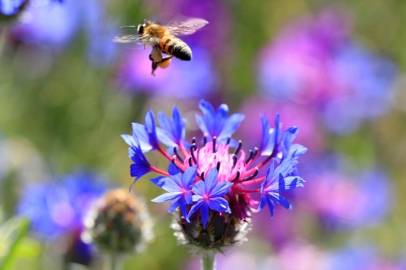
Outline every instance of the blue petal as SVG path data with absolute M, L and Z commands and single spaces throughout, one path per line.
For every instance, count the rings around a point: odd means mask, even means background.
M 176 198 L 174 199 L 169 207 L 168 211 L 169 213 L 173 213 L 173 211 L 175 211 L 178 206 L 179 206 L 182 199 L 182 197 L 178 197 L 180 198 Z
M 291 144 L 290 150 L 288 155 L 288 159 L 290 157 L 294 159 L 298 159 L 301 156 L 306 153 L 308 149 L 305 147 L 299 144 L 293 144 L 292 146 Z
M 290 176 L 283 178 L 281 174 L 280 176 L 279 183 L 279 189 L 281 192 L 286 191 L 288 191 L 294 189 L 298 187 L 304 187 L 304 182 L 305 182 L 301 177 L 295 176 Z
M 197 174 L 196 169 L 197 171 L 197 166 L 194 166 L 187 168 L 183 175 L 182 179 L 183 187 L 188 188 L 188 190 L 193 183 L 195 179 Z
M 287 158 L 282 160 L 281 164 L 276 168 L 274 172 L 274 176 L 278 176 L 280 174 L 285 177 L 289 175 L 290 173 L 294 171 L 294 170 L 297 166 L 298 162 L 297 160 L 290 157 Z
M 206 177 L 204 182 L 205 184 L 205 188 L 204 192 L 206 195 L 211 194 L 213 190 L 216 186 L 218 181 L 218 172 L 216 168 L 211 168 Z
M 288 200 L 285 197 L 278 193 L 268 193 L 268 197 L 274 201 L 281 205 L 287 209 L 292 210 L 292 206 Z
M 290 127 L 283 133 L 282 140 L 282 148 L 283 158 L 285 158 L 288 156 L 290 149 L 291 145 L 293 141 L 296 137 L 299 129 L 296 127 Z
M 170 181 L 170 178 L 162 176 L 159 176 L 150 180 L 152 182 L 159 187 L 161 187 L 162 189 L 162 187 L 169 178 Z
M 206 228 L 209 216 L 209 209 L 207 203 L 205 203 L 203 202 L 201 207 L 201 211 L 200 211 L 203 227 L 205 230 Z
M 245 116 L 242 114 L 233 114 L 226 120 L 224 126 L 221 131 L 219 135 L 219 139 L 227 138 L 233 134 L 237 129 L 242 121 L 244 120 Z
M 162 188 L 168 192 L 183 192 L 182 188 L 181 178 L 181 174 L 175 176 L 171 176 L 167 182 L 166 180 Z
M 152 200 L 152 202 L 163 203 L 163 202 L 167 202 L 173 200 L 182 196 L 182 192 L 174 192 L 172 193 L 166 193 L 159 196 Z
M 192 198 L 193 201 L 196 202 L 202 200 L 203 196 L 197 195 L 193 195 Z
M 152 150 L 153 148 L 149 140 L 149 137 L 146 129 L 144 125 L 137 123 L 133 123 L 132 125 L 134 136 L 138 139 L 140 147 L 144 153 Z
M 213 210 L 219 212 L 224 212 L 229 211 L 229 206 L 228 201 L 223 198 L 219 198 L 220 197 L 216 198 L 210 198 L 208 201 L 208 207 Z
M 267 203 L 267 196 L 265 195 L 261 197 L 261 200 L 258 206 L 257 211 L 258 212 L 262 210 L 265 206 Z
M 205 182 L 202 180 L 199 181 L 194 185 L 192 191 L 193 189 L 194 194 L 197 194 L 192 197 L 195 197 L 197 195 L 204 196 L 205 194 Z
M 180 169 L 174 164 L 171 161 L 168 167 L 168 173 L 171 175 L 176 175 L 182 173 Z
M 172 137 L 167 131 L 160 128 L 157 128 L 157 137 L 160 142 L 172 149 L 172 148 L 177 146 L 177 144 Z
M 157 137 L 156 130 L 155 118 L 154 114 L 152 110 L 151 110 L 149 111 L 148 111 L 145 117 L 145 127 L 148 133 L 149 141 L 150 145 L 154 148 L 152 149 L 156 149 L 160 146 L 159 145 Z
M 187 204 L 184 202 L 183 197 L 181 201 L 179 201 L 179 207 L 183 216 L 186 220 L 188 222 L 190 222 L 187 212 Z
M 146 167 L 141 164 L 131 164 L 130 167 L 130 174 L 131 176 L 136 178 L 136 180 L 137 180 L 144 175 L 150 172 L 150 171 L 149 167 Z
M 126 134 L 125 134 L 121 135 L 121 136 L 126 143 L 131 146 L 136 146 L 136 143 L 133 137 L 133 136 Z
M 233 185 L 233 183 L 227 182 L 221 182 L 216 185 L 211 192 L 210 195 L 211 198 L 216 197 L 220 197 L 227 193 Z
M 192 216 L 196 211 L 200 209 L 200 208 L 203 203 L 203 202 L 204 201 L 200 200 L 196 202 L 197 203 L 193 205 L 190 210 L 188 216 L 188 218 L 192 217 Z
M 186 192 L 188 193 L 184 194 L 185 203 L 188 204 L 192 204 L 193 202 L 193 198 L 191 192 Z
M 194 117 L 196 117 L 196 122 L 198 125 L 201 131 L 205 134 L 210 135 L 210 133 L 208 127 L 207 127 L 205 122 L 203 118 L 199 115 L 198 114 Z
M 213 106 L 208 102 L 204 100 L 201 100 L 199 103 L 199 107 L 203 113 L 205 115 L 206 115 L 210 116 L 214 118 L 215 116 L 215 111 Z
M 263 156 L 268 156 L 272 155 L 275 145 L 275 131 L 271 129 L 268 119 L 265 113 L 261 116 L 262 124 L 262 137 L 260 153 Z
M 174 137 L 178 140 L 176 141 L 181 142 L 185 137 L 185 124 L 186 120 L 182 119 L 181 115 L 177 107 L 178 106 L 174 106 L 172 113 L 173 122 L 174 132 Z
M 268 204 L 269 210 L 271 215 L 271 219 L 273 217 L 275 208 L 274 204 L 272 200 L 269 196 L 265 196 L 267 204 Z

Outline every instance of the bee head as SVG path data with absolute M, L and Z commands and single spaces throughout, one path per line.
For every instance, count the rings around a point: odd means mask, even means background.
M 142 35 L 144 34 L 144 30 L 145 28 L 149 23 L 150 22 L 146 20 L 142 20 L 144 21 L 142 22 L 138 25 L 137 30 L 138 35 Z

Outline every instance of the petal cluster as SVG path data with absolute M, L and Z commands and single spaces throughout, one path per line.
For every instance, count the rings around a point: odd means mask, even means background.
M 308 149 L 293 142 L 299 131 L 298 127 L 290 127 L 283 131 L 279 114 L 275 118 L 275 123 L 272 128 L 266 115 L 262 115 L 262 140 L 258 148 L 247 151 L 242 150 L 242 142 L 234 140 L 232 136 L 244 118 L 242 114 L 227 115 L 229 110 L 227 104 L 221 104 L 216 111 L 210 103 L 202 100 L 199 105 L 203 115 L 196 115 L 196 121 L 203 134 L 201 139 L 194 138 L 188 143 L 185 138 L 185 122 L 176 106 L 172 110 L 172 119 L 161 112 L 157 113 L 160 127 L 156 126 L 154 114 L 151 109 L 146 115 L 144 125 L 133 122 L 133 135 L 123 135 L 123 139 L 130 145 L 129 154 L 132 161 L 131 174 L 137 180 L 151 171 L 163 175 L 150 181 L 167 192 L 152 200 L 158 203 L 170 202 L 168 212 L 173 212 L 178 208 L 184 221 L 189 223 L 200 222 L 205 231 L 212 216 L 225 215 L 233 215 L 240 221 L 246 220 L 256 207 L 259 212 L 267 203 L 273 217 L 275 202 L 288 209 L 292 209 L 291 205 L 281 193 L 303 186 L 304 180 L 297 175 L 297 166 L 298 160 Z M 167 170 L 163 170 L 151 165 L 143 154 L 148 151 L 155 151 L 160 153 L 170 162 Z M 262 199 L 259 204 L 250 196 L 256 193 L 260 194 Z M 267 174 L 263 177 L 258 177 L 261 169 L 267 169 Z M 161 143 L 168 147 L 170 151 L 163 150 Z M 260 184 L 261 188 L 254 188 Z

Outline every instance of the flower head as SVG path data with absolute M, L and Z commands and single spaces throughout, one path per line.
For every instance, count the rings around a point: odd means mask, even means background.
M 265 116 L 262 117 L 263 136 L 261 150 L 255 148 L 246 153 L 242 148 L 242 141 L 234 141 L 231 137 L 245 117 L 241 114 L 233 114 L 228 117 L 228 106 L 222 103 L 216 111 L 211 104 L 205 101 L 200 101 L 199 106 L 204 116 L 197 115 L 196 119 L 204 137 L 200 140 L 193 138 L 189 145 L 185 142 L 184 123 L 178 109 L 173 107 L 173 121 L 159 112 L 160 129 L 155 127 L 155 122 L 152 111 L 147 113 L 146 125 L 133 124 L 133 136 L 123 134 L 123 137 L 130 146 L 130 157 L 136 164 L 142 164 L 142 170 L 138 175 L 132 174 L 136 179 L 150 171 L 164 175 L 151 181 L 168 192 L 154 199 L 153 202 L 171 202 L 169 213 L 179 208 L 182 215 L 178 221 L 181 230 L 188 234 L 183 238 L 206 248 L 219 247 L 220 243 L 235 243 L 234 238 L 225 240 L 223 234 L 208 236 L 210 230 L 226 233 L 227 229 L 222 226 L 232 226 L 234 230 L 228 232 L 234 237 L 244 235 L 239 233 L 243 227 L 235 224 L 250 220 L 251 213 L 257 203 L 251 198 L 252 194 L 258 193 L 262 195 L 261 208 L 268 202 L 276 201 L 286 207 L 291 208 L 279 193 L 303 185 L 304 180 L 295 175 L 298 158 L 306 152 L 306 148 L 298 144 L 292 144 L 298 131 L 298 127 L 292 127 L 283 132 L 278 115 L 276 119 L 275 128 L 271 128 Z M 167 172 L 149 164 L 136 141 L 144 141 L 149 150 L 159 152 L 171 162 Z M 269 166 L 270 160 L 274 160 L 266 177 L 257 177 L 261 169 Z M 173 148 L 173 156 L 170 156 L 160 145 L 158 141 Z M 249 189 L 248 187 L 262 182 L 262 189 Z M 280 164 L 275 169 L 273 164 Z M 133 150 L 135 144 L 137 151 Z M 235 142 L 235 147 L 230 145 Z
M 85 220 L 86 230 L 83 234 L 83 238 L 89 242 L 93 242 L 99 248 L 105 252 L 115 252 L 121 254 L 136 251 L 142 251 L 146 243 L 153 238 L 152 229 L 152 222 L 144 203 L 139 197 L 135 197 L 125 190 L 121 189 L 117 189 L 108 192 L 103 196 L 97 200 L 92 209 L 87 216 Z

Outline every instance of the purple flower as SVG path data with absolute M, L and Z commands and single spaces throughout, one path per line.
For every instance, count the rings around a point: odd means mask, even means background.
M 179 145 L 185 138 L 185 121 L 187 121 L 182 118 L 178 109 L 175 105 L 172 112 L 172 120 L 169 119 L 164 113 L 160 112 L 158 114 L 158 119 L 159 123 L 162 128 L 157 130 L 158 132 L 158 136 L 159 140 L 164 144 L 169 147 L 175 147 Z
M 244 115 L 240 114 L 232 114 L 231 116 L 227 117 L 229 110 L 227 104 L 221 104 L 218 108 L 216 112 L 212 105 L 204 100 L 199 102 L 199 106 L 204 116 L 196 115 L 196 122 L 198 123 L 199 127 L 203 133 L 208 135 L 211 140 L 215 136 L 219 142 L 226 140 L 234 133 L 244 119 Z
M 301 177 L 291 175 L 296 167 L 297 163 L 297 159 L 289 158 L 283 160 L 279 166 L 274 170 L 274 165 L 273 161 L 272 164 L 266 175 L 266 180 L 262 183 L 261 190 L 261 200 L 257 210 L 260 211 L 267 203 L 272 217 L 273 217 L 274 211 L 274 202 L 278 203 L 287 209 L 291 210 L 292 206 L 285 197 L 284 197 L 279 193 L 287 191 L 292 190 L 298 187 L 304 187 L 304 181 Z
M 24 192 L 17 208 L 18 214 L 25 216 L 31 220 L 31 225 L 34 232 L 37 236 L 44 240 L 51 240 L 61 235 L 79 230 L 83 227 L 82 221 L 84 217 L 94 201 L 106 191 L 107 187 L 107 181 L 101 176 L 92 172 L 81 171 L 61 177 L 60 181 L 53 183 L 46 183 L 34 184 L 27 186 Z
M 191 189 L 197 174 L 196 173 L 196 166 L 190 167 L 183 173 L 172 163 L 170 163 L 168 171 L 170 172 L 170 177 L 165 178 L 161 177 L 156 178 L 152 179 L 153 183 L 167 191 L 168 193 L 161 195 L 151 201 L 159 203 L 165 202 L 172 201 L 170 206 L 168 212 L 172 213 L 175 209 L 179 207 L 184 217 L 189 221 L 186 206 L 193 203 Z
M 202 221 L 203 227 L 205 230 L 208 221 L 209 215 L 209 209 L 219 212 L 226 212 L 231 213 L 228 202 L 222 197 L 228 192 L 233 184 L 228 182 L 218 182 L 218 172 L 216 168 L 212 168 L 209 172 L 204 180 L 205 181 L 201 180 L 194 185 L 193 190 L 194 193 L 193 198 L 193 202 L 195 203 L 192 207 L 189 213 L 189 219 L 196 211 L 200 210 L 200 214 Z

